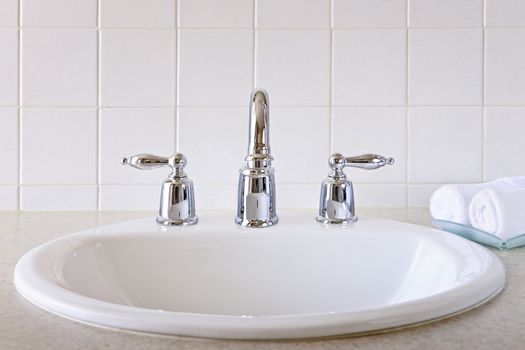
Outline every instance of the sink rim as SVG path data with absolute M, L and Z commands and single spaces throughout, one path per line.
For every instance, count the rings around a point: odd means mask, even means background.
M 294 314 L 244 316 L 223 314 L 213 314 L 173 311 L 160 311 L 147 308 L 114 303 L 85 296 L 66 289 L 54 283 L 42 275 L 35 275 L 30 270 L 39 271 L 45 275 L 41 265 L 42 259 L 50 259 L 56 249 L 63 243 L 76 242 L 93 239 L 94 235 L 111 235 L 127 224 L 145 222 L 150 218 L 124 222 L 83 231 L 55 239 L 37 247 L 24 255 L 19 261 L 15 269 L 15 285 L 20 294 L 35 305 L 61 316 L 85 323 L 142 332 L 231 339 L 264 339 L 305 338 L 367 333 L 407 327 L 455 315 L 481 305 L 495 296 L 503 289 L 505 282 L 505 270 L 500 260 L 491 252 L 477 244 L 457 236 L 434 229 L 378 218 L 373 220 L 425 230 L 438 232 L 453 240 L 459 240 L 485 252 L 492 258 L 492 262 L 485 271 L 468 282 L 442 292 L 422 298 L 365 310 Z M 181 230 L 173 229 L 178 234 L 195 234 L 195 228 Z M 458 297 L 466 293 L 472 302 L 467 304 Z M 435 309 L 438 301 L 440 305 L 439 312 L 434 312 L 432 317 L 424 316 Z M 208 232 L 209 226 L 197 231 Z M 140 321 L 142 319 L 150 320 L 148 325 Z M 397 319 L 401 316 L 405 317 L 402 323 Z M 153 223 L 153 228 L 164 230 Z M 33 281 L 28 281 L 28 276 L 32 276 Z M 407 317 L 407 309 L 412 312 Z M 145 229 L 137 229 L 136 233 Z M 335 230 L 345 230 L 339 227 Z

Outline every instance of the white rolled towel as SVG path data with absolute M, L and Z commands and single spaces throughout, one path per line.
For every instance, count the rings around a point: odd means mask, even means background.
M 486 189 L 474 195 L 470 204 L 469 213 L 471 223 L 474 228 L 490 233 L 504 240 L 508 239 L 521 234 L 525 234 L 525 189 L 508 189 L 504 190 Z
M 511 177 L 501 178 L 490 182 L 477 184 L 457 184 L 445 185 L 441 187 L 432 194 L 429 205 L 430 213 L 434 219 L 449 221 L 466 225 L 470 225 L 469 210 L 470 203 L 475 194 L 485 189 L 493 189 L 497 190 L 512 189 L 525 189 L 525 176 L 520 176 L 516 177 Z

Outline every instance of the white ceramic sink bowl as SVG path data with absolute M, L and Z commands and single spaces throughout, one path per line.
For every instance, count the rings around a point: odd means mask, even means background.
M 398 327 L 436 319 L 463 311 L 484 302 L 499 292 L 505 283 L 505 270 L 497 257 L 485 248 L 457 236 L 433 229 L 383 219 L 361 218 L 355 225 L 344 227 L 318 224 L 311 213 L 282 212 L 280 224 L 266 229 L 245 229 L 234 224 L 230 214 L 203 213 L 197 226 L 168 228 L 159 227 L 153 218 L 126 222 L 77 233 L 47 243 L 27 253 L 18 263 L 15 273 L 16 287 L 23 296 L 40 307 L 62 316 L 94 324 L 138 331 L 204 337 L 265 339 L 315 337 L 367 332 Z

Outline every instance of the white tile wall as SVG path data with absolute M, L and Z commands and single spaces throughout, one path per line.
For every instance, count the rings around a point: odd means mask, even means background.
M 176 24 L 176 0 L 99 0 L 100 4 L 100 26 L 103 28 L 175 28 Z
M 333 56 L 332 103 L 337 106 L 352 105 L 377 105 L 381 106 L 390 105 L 405 105 L 406 101 L 406 30 L 401 29 L 385 30 L 378 30 L 369 29 L 365 30 L 336 30 L 333 34 L 333 46 L 332 50 Z
M 21 14 L 21 25 L 25 27 L 95 27 L 97 22 L 97 5 L 96 1 L 90 0 L 77 0 L 73 1 L 55 0 L 22 0 L 20 8 Z
M 5 163 L 0 174 L 0 210 L 153 210 L 157 207 L 160 185 L 168 170 L 141 171 L 120 165 L 120 157 L 145 152 L 169 155 L 178 150 L 188 155 L 188 173 L 196 183 L 197 209 L 235 209 L 237 173 L 247 149 L 248 97 L 254 87 L 266 88 L 270 94 L 272 147 L 275 162 L 279 208 L 317 208 L 319 184 L 328 171 L 326 161 L 332 151 L 352 155 L 371 151 L 395 157 L 396 165 L 371 172 L 350 169 L 358 206 L 426 206 L 431 192 L 444 183 L 485 181 L 501 176 L 525 174 L 525 163 L 515 159 L 524 152 L 525 106 L 525 2 L 520 0 L 135 0 L 0 0 L 0 145 Z M 50 166 L 49 159 L 60 159 Z
M 21 29 L 21 60 L 20 64 L 21 76 L 21 105 L 26 106 L 95 106 L 97 91 L 97 52 L 96 31 L 89 29 L 44 29 Z
M 414 29 L 409 31 L 409 70 L 408 75 L 409 82 L 408 103 L 414 105 L 480 105 L 482 100 L 482 59 L 483 36 L 482 29 Z
M 101 105 L 110 107 L 117 106 L 175 106 L 176 73 L 175 56 L 175 47 L 176 39 L 174 31 L 158 30 L 101 30 L 101 54 L 100 61 L 101 79 L 100 83 Z

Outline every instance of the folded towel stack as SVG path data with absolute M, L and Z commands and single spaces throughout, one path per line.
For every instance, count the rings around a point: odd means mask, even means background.
M 504 240 L 520 234 L 525 234 L 525 189 L 503 190 L 485 189 L 476 194 L 472 199 L 469 210 L 470 218 L 472 226 L 478 229 L 492 234 Z
M 479 184 L 456 184 L 443 186 L 434 192 L 430 199 L 429 207 L 431 214 L 434 219 L 454 222 L 466 225 L 470 225 L 469 212 L 469 206 L 471 201 L 475 194 L 485 189 L 503 190 L 520 189 L 525 189 L 525 175 L 518 177 L 513 177 L 501 178 L 490 182 Z

